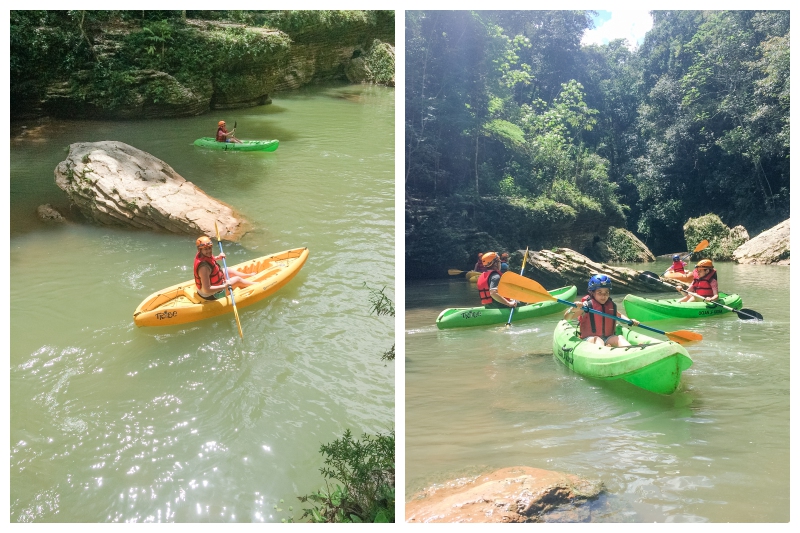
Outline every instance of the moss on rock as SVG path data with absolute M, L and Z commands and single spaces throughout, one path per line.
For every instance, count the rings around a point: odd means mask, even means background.
M 706 258 L 714 260 L 732 260 L 734 251 L 745 242 L 749 240 L 749 236 L 743 225 L 732 228 L 727 227 L 716 214 L 710 213 L 703 216 L 689 219 L 683 228 L 688 250 L 692 250 L 704 239 L 709 240 L 709 246 L 693 255 L 694 260 Z

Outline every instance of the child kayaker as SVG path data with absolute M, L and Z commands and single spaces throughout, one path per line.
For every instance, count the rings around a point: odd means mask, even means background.
M 719 299 L 717 276 L 717 271 L 714 269 L 712 260 L 704 259 L 697 263 L 696 267 L 693 273 L 694 280 L 685 291 L 694 293 L 702 297 L 702 301 L 715 301 Z M 687 293 L 679 302 L 683 302 L 700 301 L 700 299 Z M 683 292 L 681 288 L 677 287 L 678 292 Z
M 500 256 L 494 252 L 488 252 L 482 255 L 482 263 L 487 270 L 478 277 L 477 286 L 482 303 L 485 307 L 490 308 L 518 307 L 519 303 L 512 299 L 507 299 L 498 293 L 497 290 L 501 276 L 501 265 Z
M 478 252 L 477 257 L 477 261 L 473 269 L 474 271 L 482 273 L 487 271 L 487 269 L 484 265 L 482 259 L 482 258 L 484 254 L 482 252 Z
M 687 263 L 681 260 L 680 254 L 676 254 L 672 256 L 673 263 L 667 270 L 667 272 L 685 273 L 685 268 Z
M 589 312 L 590 309 L 628 320 L 632 320 L 617 310 L 617 306 L 610 297 L 612 285 L 611 279 L 606 275 L 600 274 L 592 276 L 588 283 L 588 295 L 575 302 L 579 307 L 570 307 L 564 314 L 564 320 L 574 317 L 578 318 L 581 339 L 602 346 L 623 347 L 631 344 L 623 337 L 616 334 L 616 320 Z M 633 325 L 639 325 L 638 321 L 632 319 Z
M 235 129 L 229 133 L 226 129 L 226 125 L 225 121 L 218 121 L 218 129 L 216 135 L 216 139 L 218 142 L 239 143 L 243 142 L 234 137 Z
M 229 281 L 226 281 L 223 269 L 215 262 L 225 257 L 224 252 L 217 256 L 213 256 L 213 247 L 211 239 L 205 235 L 196 239 L 197 252 L 194 262 L 194 274 L 198 295 L 205 300 L 213 300 L 224 297 L 224 292 L 228 285 L 234 288 L 243 288 L 255 284 L 247 279 L 255 274 L 241 272 L 228 268 Z

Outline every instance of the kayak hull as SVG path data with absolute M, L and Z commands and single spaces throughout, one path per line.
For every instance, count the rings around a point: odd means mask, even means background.
M 189 323 L 230 313 L 234 309 L 229 296 L 211 301 L 204 300 L 198 296 L 194 279 L 161 290 L 148 296 L 137 308 L 133 316 L 134 323 L 138 326 L 169 326 Z M 306 261 L 309 253 L 308 248 L 297 248 L 276 253 L 250 260 L 230 267 L 241 272 L 258 274 L 248 279 L 256 283 L 250 287 L 233 289 L 237 310 L 246 307 L 262 300 L 276 292 L 290 281 L 300 270 Z
M 679 298 L 658 300 L 645 298 L 630 294 L 623 299 L 626 316 L 643 322 L 666 319 L 695 319 L 731 313 L 722 307 L 704 302 L 688 302 L 678 303 Z M 733 294 L 719 293 L 719 303 L 735 309 L 741 309 L 743 304 L 739 295 Z
M 228 151 L 261 151 L 272 152 L 278 149 L 279 144 L 279 140 L 244 140 L 240 143 L 234 143 L 218 142 L 214 137 L 204 137 L 194 141 L 194 145 L 206 148 Z
M 561 320 L 556 327 L 553 336 L 553 352 L 556 359 L 576 373 L 588 378 L 607 381 L 612 380 L 623 380 L 643 389 L 659 394 L 672 394 L 680 384 L 682 372 L 690 367 L 693 361 L 683 346 L 672 341 L 659 339 L 635 332 L 626 327 L 618 326 L 617 331 L 633 345 L 629 347 L 619 348 L 591 344 L 579 338 L 576 322 Z
M 483 306 L 468 308 L 451 308 L 443 310 L 436 319 L 436 324 L 439 329 L 445 329 L 491 325 L 507 323 L 510 315 L 513 323 L 538 317 L 553 314 L 563 310 L 564 306 L 554 301 L 546 301 L 523 306 L 516 308 L 511 316 L 511 308 L 487 308 Z M 578 290 L 574 285 L 553 290 L 548 292 L 555 297 L 571 301 L 575 299 Z
M 680 281 L 684 283 L 690 284 L 693 280 L 693 272 L 683 273 L 678 273 L 670 271 L 664 274 L 664 278 L 672 279 Z

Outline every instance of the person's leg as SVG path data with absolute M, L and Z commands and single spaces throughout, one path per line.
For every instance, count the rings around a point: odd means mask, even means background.
M 242 278 L 247 278 L 252 276 L 256 274 L 252 273 L 247 273 L 232 269 L 229 268 L 228 271 L 229 276 L 234 277 L 234 276 Z
M 605 343 L 601 337 L 595 336 L 591 336 L 586 338 L 583 340 L 591 344 L 595 344 L 600 346 L 604 346 L 606 344 Z
M 622 336 L 618 335 L 614 335 L 607 338 L 606 345 L 614 347 L 624 347 L 631 346 L 630 342 Z
M 234 288 L 243 288 L 248 287 L 254 285 L 254 282 L 244 279 L 238 276 L 230 277 L 230 281 Z

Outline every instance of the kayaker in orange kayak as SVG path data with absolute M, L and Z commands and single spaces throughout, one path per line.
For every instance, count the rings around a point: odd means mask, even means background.
M 231 132 L 226 131 L 226 125 L 225 121 L 218 121 L 218 129 L 216 135 L 216 140 L 219 142 L 228 142 L 241 143 L 242 141 L 234 137 L 235 129 Z
M 478 252 L 477 257 L 477 261 L 473 269 L 475 271 L 480 273 L 488 271 L 487 270 L 482 261 L 482 258 L 484 254 L 480 252 Z
M 196 239 L 197 251 L 193 268 L 197 292 L 200 297 L 207 300 L 213 300 L 224 297 L 224 291 L 229 285 L 234 288 L 243 288 L 254 284 L 245 279 L 253 275 L 228 268 L 229 281 L 225 282 L 225 275 L 216 261 L 225 257 L 224 252 L 217 256 L 213 256 L 213 245 L 211 239 L 205 235 Z
M 719 295 L 717 277 L 717 272 L 713 267 L 713 262 L 708 259 L 703 259 L 697 263 L 696 267 L 693 273 L 694 280 L 685 291 L 694 293 L 702 297 L 702 301 L 715 301 L 719 299 Z M 701 301 L 701 299 L 687 293 L 679 302 L 684 302 Z M 684 289 L 677 287 L 678 292 L 684 292 Z
M 667 272 L 672 272 L 684 274 L 687 263 L 681 260 L 680 254 L 676 254 L 672 256 L 673 263 L 667 270 Z

